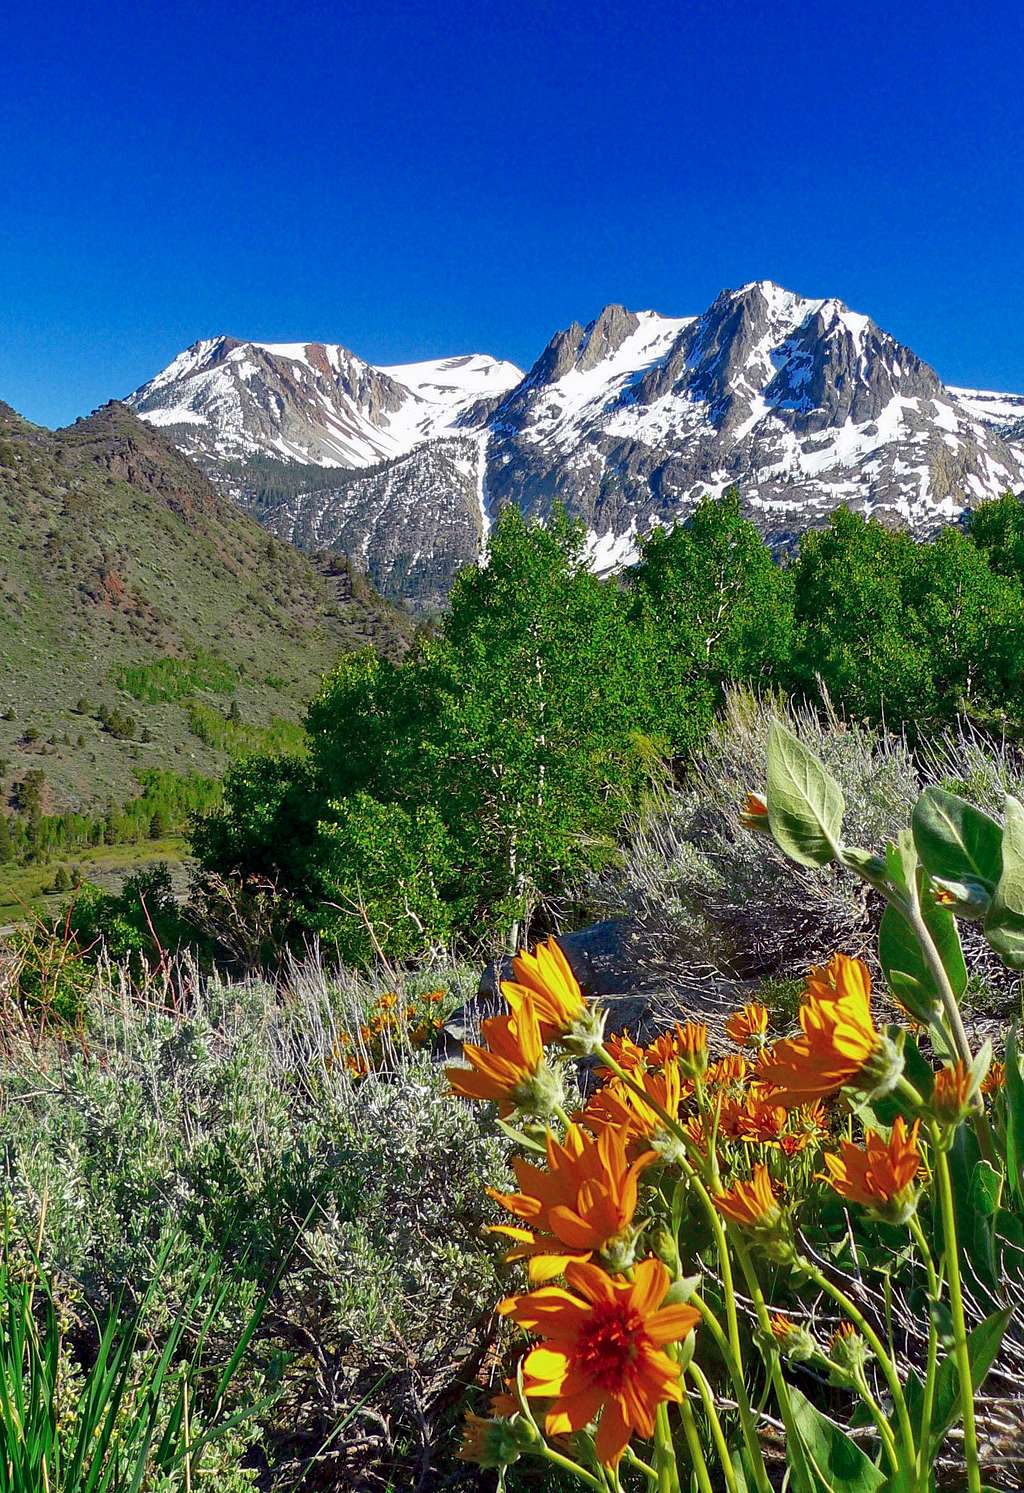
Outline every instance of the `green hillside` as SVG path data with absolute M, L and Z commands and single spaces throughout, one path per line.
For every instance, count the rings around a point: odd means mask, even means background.
M 339 654 L 371 643 L 389 657 L 402 653 L 411 626 L 341 560 L 317 562 L 275 539 L 212 489 L 200 472 L 157 431 L 114 403 L 56 433 L 31 425 L 0 403 L 0 786 L 7 809 L 17 810 L 26 780 L 43 813 L 118 805 L 138 793 L 140 771 L 217 774 L 229 758 L 246 750 L 294 746 L 303 705 Z

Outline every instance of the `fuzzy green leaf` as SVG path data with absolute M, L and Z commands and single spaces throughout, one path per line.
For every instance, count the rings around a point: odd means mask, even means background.
M 928 787 L 921 795 L 913 811 L 912 826 L 915 844 L 922 863 L 930 875 L 955 882 L 975 880 L 992 890 L 999 880 L 1002 870 L 1002 828 L 995 819 L 961 798 L 937 787 Z
M 926 1021 L 930 1010 L 941 1001 L 941 992 L 928 966 L 911 924 L 897 908 L 890 904 L 885 909 L 879 930 L 879 958 L 893 994 L 919 1019 Z M 922 916 L 936 946 L 954 994 L 959 998 L 966 988 L 968 976 L 956 921 L 949 909 L 935 902 L 926 889 L 922 889 L 921 902 Z
M 790 1394 L 794 1420 L 811 1466 L 814 1479 L 822 1493 L 876 1493 L 884 1479 L 880 1470 L 850 1438 L 837 1425 L 821 1412 L 796 1387 L 790 1387 Z
M 985 936 L 991 946 L 1011 969 L 1024 969 L 1024 805 L 1009 794 L 1006 801 L 1002 853 L 1002 871 L 984 925 Z
M 777 844 L 793 861 L 808 867 L 822 866 L 834 860 L 841 833 L 844 805 L 843 795 L 838 785 L 819 760 L 784 726 L 774 721 L 769 732 L 767 755 L 767 798 L 770 826 Z

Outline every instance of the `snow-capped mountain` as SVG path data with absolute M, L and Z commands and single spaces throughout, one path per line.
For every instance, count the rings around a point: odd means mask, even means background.
M 765 281 L 722 293 L 703 315 L 675 324 L 609 306 L 591 326 L 558 334 L 523 382 L 494 412 L 488 454 L 487 489 L 492 503 L 516 499 L 538 514 L 559 498 L 586 520 L 596 547 L 620 560 L 629 557 L 635 537 L 686 512 L 705 493 L 719 493 L 735 483 L 764 530 L 777 536 L 807 527 L 841 502 L 925 529 L 956 517 L 966 505 L 1024 482 L 1024 452 L 1012 450 L 977 410 L 955 396 L 912 351 L 836 300 L 806 300 Z M 591 352 L 597 337 L 607 350 L 595 365 Z
M 176 444 L 205 465 L 262 456 L 330 467 L 361 468 L 400 456 L 422 442 L 451 431 L 466 412 L 501 396 L 520 381 L 522 373 L 515 365 L 477 354 L 387 368 L 373 367 L 342 346 L 320 343 L 256 343 L 223 336 L 195 343 L 126 401 L 145 420 L 165 428 Z
M 527 374 L 485 355 L 375 368 L 338 346 L 243 343 L 226 337 L 195 345 L 128 400 L 142 417 L 157 422 L 214 476 L 252 455 L 352 469 L 333 486 L 319 482 L 261 503 L 260 516 L 274 531 L 308 548 L 341 549 L 357 558 L 384 592 L 427 603 L 441 600 L 457 568 L 477 557 L 496 509 L 509 501 L 540 517 L 558 500 L 587 524 L 594 567 L 605 571 L 634 558 L 641 535 L 686 515 L 703 495 L 738 486 L 747 509 L 769 536 L 780 540 L 819 522 L 841 502 L 925 534 L 986 497 L 1024 487 L 1024 397 L 945 387 L 932 369 L 873 322 L 834 299 L 807 299 L 762 280 L 721 294 L 701 316 L 676 318 L 610 305 L 585 327 L 575 322 L 554 336 Z

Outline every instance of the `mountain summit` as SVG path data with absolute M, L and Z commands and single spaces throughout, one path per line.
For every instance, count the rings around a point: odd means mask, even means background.
M 950 388 L 909 348 L 837 299 L 805 299 L 767 280 L 724 291 L 700 316 L 675 318 L 610 304 L 586 326 L 575 321 L 554 335 L 528 373 L 483 354 L 376 369 L 335 344 L 258 344 L 225 337 L 195 344 L 128 401 L 245 502 L 252 496 L 237 465 L 258 457 L 295 465 L 292 478 L 260 490 L 259 515 L 275 532 L 308 548 L 345 550 L 385 592 L 429 604 L 442 598 L 457 568 L 478 556 L 494 511 L 506 501 L 543 518 L 557 500 L 585 522 L 596 567 L 609 569 L 634 557 L 639 536 L 686 515 L 701 497 L 737 485 L 748 511 L 770 537 L 783 541 L 844 504 L 925 533 L 981 500 L 1024 485 L 1024 397 Z M 302 467 L 339 468 L 336 481 L 326 473 L 303 481 Z
M 418 444 L 451 430 L 466 410 L 515 386 L 523 376 L 516 366 L 477 354 L 387 368 L 373 367 L 340 345 L 319 343 L 257 343 L 221 336 L 195 343 L 126 401 L 146 421 L 165 428 L 177 445 L 204 464 L 262 456 L 329 467 L 362 468 L 403 454 Z

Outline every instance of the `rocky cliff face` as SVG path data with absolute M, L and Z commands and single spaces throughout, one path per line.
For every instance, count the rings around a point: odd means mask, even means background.
M 819 522 L 841 503 L 925 534 L 986 497 L 1024 486 L 1024 396 L 946 388 L 932 369 L 873 322 L 834 299 L 811 300 L 764 280 L 724 292 L 698 317 L 672 318 L 610 304 L 594 321 L 557 332 L 527 374 L 483 355 L 375 369 L 337 345 L 247 344 L 227 337 L 197 344 L 132 397 L 131 404 L 230 488 L 238 461 L 261 456 L 359 471 L 342 486 L 286 494 L 260 511 L 264 522 L 304 546 L 342 549 L 357 559 L 383 591 L 429 606 L 441 600 L 459 566 L 474 559 L 498 508 L 509 501 L 542 518 L 557 500 L 585 522 L 597 569 L 628 563 L 650 528 L 685 517 L 702 495 L 738 485 L 749 512 L 769 536 L 780 540 Z
M 585 519 L 599 559 L 619 563 L 633 552 L 636 535 L 686 514 L 702 494 L 737 485 L 749 510 L 768 534 L 781 535 L 812 525 L 840 503 L 927 531 L 977 501 L 1024 480 L 1024 453 L 965 399 L 944 388 L 934 371 L 868 319 L 833 301 L 807 301 L 765 281 L 721 294 L 706 313 L 679 325 L 649 315 L 587 376 L 548 350 L 492 417 L 486 485 L 492 502 L 515 501 L 542 515 L 557 498 Z M 610 308 L 578 338 L 581 344 L 612 314 L 621 326 L 621 308 Z
M 482 502 L 483 445 L 479 437 L 471 436 L 435 440 L 384 466 L 373 468 L 336 490 L 303 492 L 260 515 L 262 520 L 274 533 L 309 551 L 339 552 L 351 557 L 376 587 L 393 596 L 408 597 L 419 610 L 442 608 L 457 570 L 479 558 L 485 525 Z

